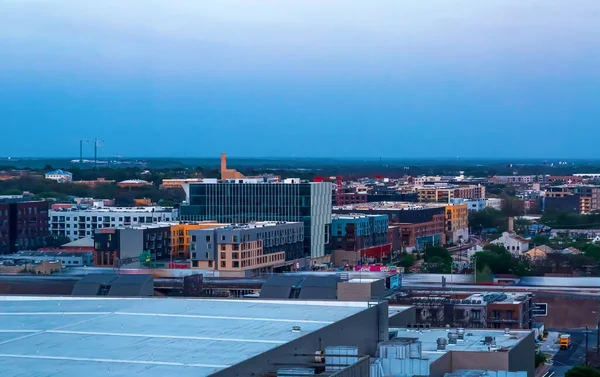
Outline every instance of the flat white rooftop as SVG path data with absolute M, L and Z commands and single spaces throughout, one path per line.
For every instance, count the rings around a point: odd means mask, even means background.
M 423 357 L 429 359 L 430 363 L 434 361 L 449 351 L 486 352 L 496 352 L 501 349 L 510 349 L 515 346 L 533 331 L 531 330 L 510 330 L 510 334 L 505 334 L 504 330 L 484 329 L 465 329 L 465 333 L 464 340 L 458 340 L 457 344 L 446 344 L 446 350 L 437 350 L 437 338 L 443 338 L 448 340 L 447 336 L 448 332 L 444 329 L 424 329 L 421 331 L 412 329 L 398 328 L 390 328 L 390 331 L 397 331 L 397 337 L 406 338 L 417 338 L 421 341 Z M 495 338 L 496 348 L 490 349 L 484 343 L 485 337 L 490 337 Z M 456 327 L 450 330 L 456 333 Z
M 148 298 L 69 298 L 0 296 L 0 376 L 31 375 L 50 377 L 78 376 L 93 377 L 144 375 L 152 377 L 175 376 L 206 376 L 255 356 L 366 309 L 368 303 L 240 300 Z M 301 332 L 292 332 L 292 326 L 301 326 Z

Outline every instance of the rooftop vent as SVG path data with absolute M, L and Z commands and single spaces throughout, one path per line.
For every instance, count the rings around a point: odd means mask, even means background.
M 463 328 L 458 328 L 457 331 L 458 339 L 460 340 L 464 340 L 465 333 L 465 329 Z
M 450 332 L 447 334 L 448 338 L 448 344 L 457 344 L 458 336 L 458 334 L 453 332 Z
M 437 350 L 445 350 L 446 348 L 447 342 L 445 338 L 441 337 L 437 339 Z
M 292 332 L 299 333 L 297 332 L 301 332 L 301 327 L 299 326 L 293 326 L 292 328 Z

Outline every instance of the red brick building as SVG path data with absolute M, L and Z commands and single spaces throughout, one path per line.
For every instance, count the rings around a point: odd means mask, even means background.
M 31 250 L 44 246 L 45 238 L 49 236 L 48 213 L 48 202 L 44 201 L 28 201 L 21 197 L 0 197 L 0 254 L 5 254 L 14 253 L 20 250 Z

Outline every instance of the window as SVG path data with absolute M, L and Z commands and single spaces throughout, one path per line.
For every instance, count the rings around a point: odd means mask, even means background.
M 191 243 L 190 246 L 190 250 L 195 251 L 196 249 L 196 243 Z
M 221 241 L 225 241 L 225 235 L 221 235 Z
M 213 261 L 212 260 L 208 262 L 208 266 L 209 268 L 213 268 Z
M 220 267 L 221 266 L 222 268 L 226 268 L 226 262 L 225 261 L 221 261 Z
M 481 311 L 479 310 L 473 310 L 471 311 L 472 317 L 475 320 L 477 320 L 481 319 Z
M 210 243 L 207 244 L 207 249 L 211 250 L 212 248 L 212 244 Z
M 221 245 L 220 248 L 223 252 L 224 251 L 226 250 L 226 246 L 225 245 Z
M 222 252 L 220 254 L 220 258 L 222 259 L 226 259 L 226 253 Z
M 206 242 L 210 242 L 211 241 L 211 237 L 212 236 L 208 235 L 206 237 Z
M 196 236 L 194 235 L 192 235 L 192 242 L 196 242 Z
M 233 236 L 232 238 L 232 242 L 236 243 L 239 242 L 239 237 L 237 236 Z
M 233 263 L 233 267 L 235 268 L 239 268 L 239 263 L 238 261 L 234 261 Z
M 239 259 L 239 253 L 235 252 L 233 252 L 232 255 L 232 259 Z
M 192 254 L 192 258 L 195 259 L 197 258 L 197 255 L 194 251 Z

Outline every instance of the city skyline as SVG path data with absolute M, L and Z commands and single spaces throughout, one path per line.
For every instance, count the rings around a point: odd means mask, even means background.
M 249 3 L 233 0 L 196 3 L 185 1 L 171 3 L 119 1 L 85 4 L 74 1 L 5 1 L 0 6 L 0 48 L 6 56 L 0 62 L 0 119 L 5 126 L 0 141 L 0 155 L 16 157 L 77 157 L 79 140 L 96 136 L 106 141 L 100 156 L 192 157 L 213 156 L 227 150 L 232 156 L 404 158 L 533 158 L 547 155 L 559 158 L 594 158 L 594 140 L 600 136 L 598 94 L 600 27 L 596 22 L 600 9 L 595 1 L 537 3 L 512 0 L 482 4 L 466 0 L 450 3 L 430 0 L 416 4 L 402 4 L 392 1 L 367 2 L 265 1 Z

